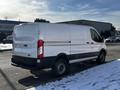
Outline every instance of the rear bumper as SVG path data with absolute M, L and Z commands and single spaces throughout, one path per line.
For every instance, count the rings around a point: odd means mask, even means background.
M 38 69 L 51 68 L 55 61 L 56 60 L 55 57 L 47 57 L 42 59 L 32 58 L 17 56 L 12 56 L 11 60 L 12 64 L 13 65 L 19 67 L 21 67 L 27 69 Z M 40 60 L 40 63 L 37 63 L 37 60 Z

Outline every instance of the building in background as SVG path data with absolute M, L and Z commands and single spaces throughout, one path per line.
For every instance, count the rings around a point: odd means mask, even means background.
M 114 26 L 110 23 L 104 22 L 95 21 L 87 20 L 76 20 L 72 21 L 60 22 L 61 23 L 71 24 L 84 25 L 92 26 L 97 29 L 97 30 L 101 35 L 102 36 L 105 38 L 112 36 L 114 36 L 116 31 Z
M 11 35 L 13 31 L 15 25 L 17 25 L 22 23 L 26 23 L 27 22 L 17 21 L 4 20 L 0 20 L 0 42 L 4 41 L 2 40 L 4 39 L 9 35 Z
M 102 37 L 106 38 L 112 36 L 114 36 L 116 32 L 115 27 L 110 23 L 96 21 L 84 20 L 75 20 L 73 21 L 58 22 L 61 23 L 72 24 L 83 25 L 87 25 L 92 26 L 97 29 L 99 33 L 100 33 Z M 17 25 L 22 23 L 26 23 L 28 22 L 16 21 L 4 20 L 0 20 L 0 42 L 4 41 L 2 40 L 4 39 L 9 35 L 11 35 L 13 31 L 15 25 Z

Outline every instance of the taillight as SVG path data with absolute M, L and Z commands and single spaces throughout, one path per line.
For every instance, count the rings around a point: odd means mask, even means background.
M 40 59 L 44 57 L 44 41 L 42 40 L 38 40 L 38 58 L 40 58 Z

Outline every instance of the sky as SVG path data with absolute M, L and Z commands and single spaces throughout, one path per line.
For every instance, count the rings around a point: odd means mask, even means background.
M 59 22 L 63 21 L 78 20 L 80 19 L 93 20 L 107 22 L 111 22 L 116 28 L 120 28 L 120 0 L 0 0 L 0 19 L 4 19 L 13 20 L 30 21 L 34 21 L 35 18 L 41 18 L 46 19 L 52 22 Z

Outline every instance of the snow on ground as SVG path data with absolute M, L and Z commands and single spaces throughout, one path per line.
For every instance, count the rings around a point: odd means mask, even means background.
M 12 49 L 12 44 L 0 44 L 0 50 Z
M 59 81 L 51 82 L 44 84 L 46 85 L 41 85 L 37 87 L 29 89 L 27 90 L 120 90 L 120 58 L 119 60 L 113 61 L 112 62 L 97 66 L 93 68 L 83 71 L 72 76 L 70 76 L 66 77 Z

